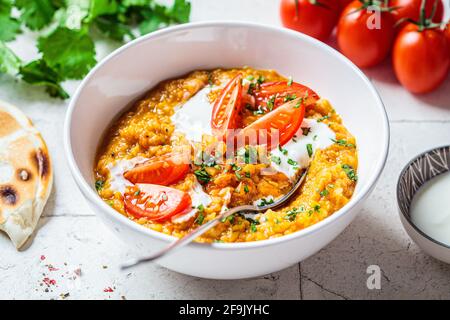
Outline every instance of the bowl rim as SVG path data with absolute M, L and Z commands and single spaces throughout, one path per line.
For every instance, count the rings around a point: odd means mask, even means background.
M 256 29 L 267 32 L 276 32 L 285 34 L 302 41 L 306 41 L 336 57 L 354 71 L 367 86 L 376 100 L 382 119 L 382 131 L 380 136 L 383 143 L 383 150 L 377 158 L 375 168 L 370 175 L 367 182 L 359 192 L 351 198 L 347 204 L 330 216 L 307 228 L 289 234 L 274 238 L 249 242 L 227 243 L 204 243 L 192 242 L 187 246 L 206 249 L 210 248 L 224 251 L 235 250 L 243 250 L 266 247 L 308 236 L 325 228 L 341 218 L 367 196 L 374 187 L 381 174 L 387 159 L 390 142 L 390 130 L 388 116 L 383 102 L 378 92 L 366 75 L 351 61 L 332 47 L 318 40 L 304 34 L 281 27 L 261 24 L 260 23 L 220 20 L 201 22 L 193 22 L 166 28 L 138 38 L 125 44 L 106 56 L 94 67 L 82 81 L 71 98 L 66 115 L 64 127 L 64 145 L 66 157 L 73 177 L 85 197 L 114 220 L 129 227 L 135 231 L 158 240 L 168 243 L 177 238 L 145 227 L 131 220 L 119 213 L 104 202 L 83 177 L 75 161 L 70 138 L 72 116 L 77 101 L 86 84 L 103 65 L 129 48 L 146 41 L 150 41 L 179 31 L 197 29 L 218 27 L 233 28 L 243 28 Z
M 396 189 L 396 193 L 397 207 L 399 212 L 408 224 L 422 237 L 428 240 L 437 245 L 446 249 L 450 249 L 450 245 L 441 242 L 433 238 L 421 230 L 412 220 L 409 214 L 409 210 L 406 214 L 403 210 L 400 205 L 400 182 L 403 177 L 408 169 L 414 162 L 428 154 L 434 151 L 443 149 L 450 148 L 450 145 L 443 145 L 441 146 L 435 147 L 427 150 L 420 153 L 414 157 L 404 166 L 399 175 L 397 182 Z M 427 183 L 438 176 L 442 175 L 442 174 L 450 172 L 450 168 L 449 170 L 443 172 L 439 174 L 424 182 L 414 194 L 413 198 L 410 200 L 412 201 L 417 192 Z

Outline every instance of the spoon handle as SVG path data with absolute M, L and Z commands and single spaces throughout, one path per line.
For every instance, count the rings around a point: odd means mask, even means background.
M 171 253 L 180 248 L 188 244 L 204 233 L 218 224 L 221 220 L 226 218 L 229 216 L 241 211 L 255 211 L 255 207 L 251 205 L 245 206 L 239 206 L 223 212 L 215 218 L 202 225 L 194 230 L 193 230 L 183 237 L 175 241 L 166 247 L 159 251 L 149 256 L 131 260 L 125 263 L 121 266 L 122 271 L 143 263 L 154 261 L 161 258 L 170 252 Z

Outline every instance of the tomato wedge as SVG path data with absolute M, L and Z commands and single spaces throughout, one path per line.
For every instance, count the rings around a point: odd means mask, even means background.
M 299 129 L 303 120 L 305 113 L 305 106 L 314 103 L 315 99 L 312 97 L 308 98 L 297 98 L 280 106 L 274 110 L 263 116 L 240 131 L 235 138 L 238 148 L 243 144 L 253 144 L 255 141 L 258 144 L 267 144 L 267 149 L 271 150 L 279 145 L 283 145 L 291 139 Z
M 213 108 L 211 122 L 211 127 L 213 132 L 216 136 L 223 137 L 228 129 L 232 129 L 236 127 L 236 117 L 241 108 L 242 86 L 242 74 L 237 74 L 233 79 L 228 82 L 226 86 L 222 90 L 220 96 L 216 100 Z
M 160 156 L 154 157 L 143 163 L 124 173 L 124 177 L 131 182 L 135 184 L 138 183 L 144 183 L 164 185 L 166 186 L 177 182 L 186 176 L 189 170 L 189 159 L 185 156 L 181 154 L 167 154 Z
M 163 222 L 175 215 L 189 212 L 191 209 L 192 201 L 190 195 L 187 193 L 173 188 L 151 184 L 139 184 L 127 189 L 124 195 L 124 203 L 126 212 L 136 218 L 145 218 L 151 221 L 158 222 Z
M 279 81 L 277 82 L 272 82 L 264 83 L 260 86 L 259 90 L 255 91 L 255 96 L 257 105 L 265 107 L 269 110 L 274 109 L 286 102 L 290 99 L 291 100 L 302 97 L 306 97 L 316 99 L 312 102 L 315 102 L 319 97 L 316 92 L 306 86 L 300 84 L 295 82 L 287 81 Z M 270 105 L 267 104 L 270 100 Z

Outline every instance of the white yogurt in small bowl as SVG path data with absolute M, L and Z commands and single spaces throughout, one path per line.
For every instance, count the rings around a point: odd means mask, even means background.
M 437 259 L 450 264 L 450 146 L 447 146 L 434 149 L 421 154 L 408 163 L 401 173 L 397 185 L 397 199 L 399 207 L 401 220 L 405 229 L 414 242 L 427 253 Z

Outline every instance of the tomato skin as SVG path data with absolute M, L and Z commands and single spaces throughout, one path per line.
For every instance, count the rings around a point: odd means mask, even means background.
M 258 144 L 267 144 L 267 150 L 271 150 L 279 145 L 283 146 L 285 144 L 292 138 L 299 129 L 304 118 L 305 112 L 305 106 L 315 102 L 314 98 L 306 98 L 304 103 L 299 102 L 302 98 L 295 99 L 286 103 L 265 115 L 241 130 L 235 138 L 238 148 L 242 146 L 242 144 L 252 144 L 255 142 Z M 255 137 L 257 141 L 247 141 L 253 139 L 250 137 Z M 271 130 L 277 130 L 280 134 L 278 135 Z M 278 140 L 274 141 L 276 137 Z
M 236 128 L 236 118 L 242 106 L 242 74 L 237 74 L 234 78 L 230 80 L 222 90 L 220 96 L 216 100 L 213 107 L 211 122 L 211 127 L 214 134 L 219 137 L 224 137 L 228 129 L 232 129 Z
M 185 177 L 189 170 L 189 157 L 179 154 L 166 154 L 158 157 L 154 157 L 143 163 L 136 166 L 132 169 L 125 172 L 124 177 L 131 182 L 135 184 L 138 183 L 157 184 L 166 186 L 177 182 Z
M 297 97 L 304 97 L 306 96 L 315 99 L 314 102 L 318 100 L 319 96 L 313 90 L 308 87 L 298 83 L 294 82 L 290 83 L 290 84 L 286 81 L 278 81 L 276 82 L 271 82 L 263 83 L 254 94 L 256 100 L 256 104 L 266 106 L 268 99 L 275 95 L 275 99 L 273 108 L 275 109 L 280 105 L 285 103 L 284 98 L 288 95 L 294 95 Z
M 450 23 L 448 23 L 444 32 L 445 32 L 445 34 L 447 41 L 448 47 L 450 48 Z M 449 50 L 449 56 L 450 54 L 450 49 Z M 449 58 L 450 60 L 450 55 Z
M 369 29 L 366 25 L 374 20 L 371 13 L 364 9 L 359 10 L 362 4 L 358 1 L 352 1 L 344 10 L 339 20 L 337 34 L 338 45 L 342 53 L 355 63 L 358 67 L 371 67 L 383 61 L 389 54 L 394 38 L 395 33 L 394 28 L 394 20 L 390 12 L 382 12 L 380 15 L 380 28 Z
M 446 78 L 450 65 L 450 46 L 448 42 L 445 38 L 445 34 L 440 29 L 427 29 L 420 32 L 415 24 L 408 23 L 400 32 L 395 42 L 393 52 L 393 64 L 395 73 L 399 81 L 405 88 L 414 93 L 426 93 L 431 91 L 438 87 Z
M 281 0 L 280 5 L 280 15 L 282 23 L 287 28 L 301 32 L 322 41 L 326 40 L 329 37 L 337 22 L 339 13 L 339 3 L 335 0 L 322 0 L 319 2 L 327 7 L 313 4 L 308 0 L 298 0 L 298 8 L 296 5 L 294 0 Z
M 341 11 L 344 10 L 347 5 L 353 1 L 354 0 L 338 0 L 341 10 Z
M 192 202 L 190 195 L 187 193 L 176 189 L 158 185 L 150 184 L 137 184 L 137 185 L 128 189 L 127 190 L 124 195 L 124 204 L 126 212 L 136 218 L 143 218 L 155 222 L 163 222 L 176 215 L 188 212 L 191 208 Z
M 400 20 L 400 19 L 409 18 L 415 21 L 418 21 L 420 17 L 420 11 L 422 0 L 391 0 L 390 5 L 392 7 L 400 7 L 393 11 L 393 15 L 396 22 Z M 426 18 L 430 17 L 432 13 L 435 1 L 437 1 L 437 4 L 435 14 L 432 21 L 438 23 L 442 22 L 444 11 L 444 6 L 442 0 L 431 0 L 427 0 L 425 8 L 425 12 Z M 400 26 L 400 29 L 405 26 L 408 22 L 404 21 Z

